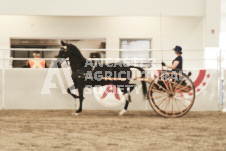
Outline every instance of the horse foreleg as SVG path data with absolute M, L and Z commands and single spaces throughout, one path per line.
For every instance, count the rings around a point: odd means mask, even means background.
M 71 91 L 73 87 L 74 86 L 72 86 L 68 88 L 67 91 L 72 97 L 76 99 L 80 97 L 76 95 L 71 92 Z M 84 100 L 84 97 L 83 98 Z
M 79 115 L 77 114 L 82 112 L 82 108 L 83 100 L 84 99 L 83 96 L 83 89 L 85 88 L 78 88 L 79 93 L 79 97 L 80 103 L 79 108 L 75 113 L 75 115 Z
M 76 99 L 77 98 L 78 98 L 80 97 L 76 95 L 71 92 L 71 87 L 67 89 L 67 91 L 72 97 Z

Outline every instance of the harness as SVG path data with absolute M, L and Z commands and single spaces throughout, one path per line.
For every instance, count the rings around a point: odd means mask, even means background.
M 87 78 L 87 75 L 86 75 L 89 70 L 90 72 L 90 68 L 86 67 L 82 67 L 78 68 L 76 71 L 72 71 L 72 75 L 76 77 L 77 78 L 85 78 L 86 76 L 86 80 L 88 77 L 88 79 L 92 79 L 93 77 L 92 76 L 90 77 L 88 76 Z M 91 71 L 91 75 L 93 75 L 95 69 L 97 64 L 97 63 L 96 61 L 92 67 Z

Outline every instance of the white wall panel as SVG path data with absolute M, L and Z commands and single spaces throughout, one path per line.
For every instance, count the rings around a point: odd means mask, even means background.
M 14 0 L 1 0 L 0 10 L 0 14 L 9 15 L 45 15 L 68 16 L 105 16 L 128 15 L 159 15 L 161 11 L 161 13 L 167 16 L 203 16 L 205 9 L 205 0 L 157 0 L 159 1 L 153 0 L 93 0 L 63 0 L 65 1 L 59 0 L 25 0 L 16 1 Z
M 219 47 L 219 37 L 221 21 L 221 0 L 206 0 L 206 10 L 205 14 L 206 18 L 205 23 L 206 24 L 205 29 L 206 30 L 205 35 L 205 47 Z M 211 31 L 214 30 L 214 33 Z
M 74 99 L 68 94 L 63 94 L 60 87 L 59 80 L 55 75 L 51 82 L 56 84 L 57 88 L 50 88 L 51 94 L 41 94 L 47 74 L 48 70 L 46 69 L 6 69 L 5 74 L 5 109 L 74 109 L 75 103 Z M 196 93 L 196 99 L 192 111 L 216 111 L 219 109 L 218 88 L 218 75 L 216 70 L 205 70 L 204 76 L 208 76 L 208 78 L 204 78 L 204 80 L 199 81 L 196 90 L 200 89 L 200 91 Z M 85 94 L 84 106 L 83 106 L 85 110 L 117 110 L 122 109 L 124 105 L 118 107 L 112 108 L 108 108 L 103 106 L 97 102 L 93 94 Z M 130 103 L 129 110 L 150 110 L 150 106 L 148 101 L 143 99 L 143 96 L 140 90 L 138 95 L 134 90 L 131 95 L 132 97 L 132 103 Z M 192 70 L 193 75 L 192 79 L 195 81 L 200 80 L 200 70 Z M 62 70 L 60 70 L 62 79 L 63 79 L 64 87 L 67 88 L 67 84 Z M 0 89 L 2 86 L 2 82 L 0 79 Z M 205 87 L 202 83 L 206 82 Z M 135 82 L 139 85 L 140 85 L 140 82 Z M 77 101 L 77 108 L 79 104 L 77 99 Z M 152 70 L 152 72 L 156 72 L 156 70 Z

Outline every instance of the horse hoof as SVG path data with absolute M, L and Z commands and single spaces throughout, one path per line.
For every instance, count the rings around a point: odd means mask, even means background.
M 124 109 L 119 112 L 119 116 L 125 115 L 124 114 L 128 111 Z
M 78 113 L 72 113 L 73 116 L 78 116 L 80 114 Z

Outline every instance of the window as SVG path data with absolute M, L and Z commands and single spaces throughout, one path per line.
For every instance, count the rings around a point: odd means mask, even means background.
M 121 55 L 120 53 L 121 58 L 149 58 L 151 57 L 151 53 L 149 51 L 145 51 L 139 50 L 139 49 L 151 49 L 151 40 L 139 40 L 124 39 L 122 40 L 121 41 L 120 48 L 123 49 L 138 49 L 138 50 L 136 51 L 121 51 Z
M 11 48 L 19 48 L 23 49 L 26 48 L 30 48 L 35 51 L 38 51 L 34 49 L 44 49 L 39 53 L 41 54 L 41 58 L 53 58 L 58 55 L 59 52 L 60 42 L 61 39 L 28 39 L 11 38 Z M 106 40 L 103 38 L 99 38 L 95 39 L 62 39 L 63 40 L 68 43 L 74 44 L 80 49 L 105 49 L 106 44 Z M 33 58 L 33 51 L 29 51 L 25 49 L 24 51 L 18 51 L 12 50 L 11 53 L 11 57 L 14 58 Z M 105 58 L 105 51 L 98 52 L 96 51 L 88 50 L 86 51 L 82 51 L 82 53 L 85 58 L 89 58 L 91 53 L 99 53 L 101 58 Z M 14 60 L 12 63 L 12 67 L 15 68 L 20 68 L 26 65 L 26 60 Z M 50 60 L 46 60 L 46 63 L 49 68 L 51 62 Z M 45 51 L 45 49 L 55 49 L 58 51 Z

